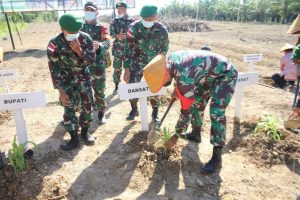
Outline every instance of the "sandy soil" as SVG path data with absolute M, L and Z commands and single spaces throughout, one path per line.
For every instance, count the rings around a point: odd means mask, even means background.
M 15 35 L 17 50 L 12 52 L 9 40 L 0 40 L 0 44 L 5 50 L 5 62 L 0 65 L 0 69 L 17 68 L 21 78 L 17 81 L 9 81 L 10 92 L 32 91 L 39 90 L 45 92 L 47 97 L 47 108 L 28 109 L 24 111 L 29 139 L 39 145 L 38 152 L 30 162 L 27 172 L 15 175 L 9 167 L 0 172 L 0 199 L 129 199 L 238 199 L 300 199 L 299 136 L 285 130 L 286 139 L 277 144 L 278 148 L 274 148 L 260 135 L 255 137 L 251 134 L 258 118 L 271 114 L 284 120 L 290 110 L 294 94 L 288 89 L 284 90 L 258 85 L 245 87 L 241 123 L 234 123 L 233 118 L 235 99 L 233 99 L 227 111 L 228 120 L 227 137 L 228 143 L 223 154 L 223 167 L 221 171 L 204 177 L 199 171 L 199 167 L 210 159 L 212 147 L 209 143 L 210 122 L 208 113 L 206 113 L 202 134 L 203 142 L 199 145 L 180 140 L 172 152 L 168 160 L 163 160 L 160 152 L 147 144 L 147 132 L 140 132 L 140 120 L 129 122 L 124 120 L 130 109 L 128 101 L 120 101 L 117 96 L 113 96 L 112 68 L 107 69 L 107 98 L 108 108 L 106 114 L 108 121 L 105 125 L 99 126 L 96 118 L 90 131 L 97 137 L 96 145 L 91 147 L 82 144 L 78 150 L 67 152 L 59 150 L 59 145 L 69 138 L 60 123 L 63 111 L 58 102 L 58 94 L 52 87 L 45 50 L 49 40 L 60 31 L 56 23 L 32 24 L 29 29 L 21 33 L 23 44 L 22 46 Z M 289 26 L 281 25 L 242 24 L 233 23 L 209 22 L 212 31 L 200 33 L 170 33 L 170 51 L 186 49 L 199 49 L 203 44 L 208 44 L 218 53 L 228 56 L 241 72 L 249 70 L 247 65 L 242 62 L 242 54 L 263 53 L 265 59 L 254 67 L 261 75 L 261 82 L 270 86 L 269 76 L 278 71 L 279 54 L 278 49 L 286 42 L 295 43 L 298 38 L 284 34 Z M 8 151 L 16 131 L 12 112 L 0 112 L 0 143 L 1 151 Z M 180 107 L 177 101 L 162 125 L 174 128 Z M 167 106 L 165 103 L 160 110 L 161 117 Z

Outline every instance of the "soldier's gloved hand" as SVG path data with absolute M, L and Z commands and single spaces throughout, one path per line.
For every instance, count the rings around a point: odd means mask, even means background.
M 129 84 L 130 74 L 129 69 L 126 69 L 124 73 L 123 79 L 127 85 L 128 82 Z
M 66 94 L 62 88 L 60 88 L 59 91 L 60 96 L 59 97 L 60 101 L 63 106 L 68 107 L 70 106 L 69 96 Z
M 179 98 L 181 105 L 181 109 L 184 110 L 189 110 L 194 101 L 194 99 L 190 99 L 183 96 L 180 92 L 177 86 L 176 85 L 175 90 L 178 98 Z
M 97 50 L 98 50 L 100 46 L 100 43 L 97 41 L 93 41 L 93 45 L 96 51 Z

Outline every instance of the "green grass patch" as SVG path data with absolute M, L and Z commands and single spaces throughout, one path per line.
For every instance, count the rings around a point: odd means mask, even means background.
M 28 28 L 29 24 L 28 23 L 20 22 L 19 22 L 15 24 L 11 22 L 10 23 L 12 33 L 15 33 L 16 31 L 16 26 L 19 32 L 20 31 L 27 29 L 25 28 Z M 0 37 L 1 37 L 0 39 L 2 39 L 2 37 L 8 37 L 9 35 L 9 33 L 8 28 L 6 22 L 0 22 Z

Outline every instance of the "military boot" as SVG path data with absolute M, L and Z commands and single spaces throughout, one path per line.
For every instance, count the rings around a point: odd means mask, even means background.
M 223 146 L 214 146 L 213 149 L 213 154 L 211 159 L 210 160 L 205 166 L 200 168 L 201 173 L 206 174 L 214 173 L 216 170 L 221 168 L 222 166 L 222 160 L 221 155 L 222 157 L 222 152 Z
M 113 95 L 117 95 L 118 93 L 118 83 L 115 83 L 115 89 L 113 91 Z
M 67 151 L 75 149 L 79 147 L 79 139 L 78 132 L 76 131 L 72 131 L 69 133 L 71 137 L 70 141 L 65 144 L 60 145 L 60 146 L 63 150 Z
M 129 114 L 127 118 L 125 119 L 129 121 L 135 120 L 134 119 L 135 117 L 139 115 L 138 109 L 136 105 L 131 104 L 131 109 L 132 109 Z
M 94 145 L 95 141 L 94 137 L 88 133 L 88 128 L 84 127 L 81 129 L 81 137 L 86 145 Z
M 193 127 L 192 131 L 187 133 L 181 136 L 184 138 L 188 140 L 193 142 L 200 143 L 201 141 L 201 128 L 197 126 L 195 127 Z
M 152 120 L 155 124 L 156 123 L 160 121 L 158 117 L 158 107 L 152 107 Z
M 98 114 L 98 119 L 100 124 L 105 124 L 106 123 L 106 119 L 104 113 L 104 111 L 99 111 Z

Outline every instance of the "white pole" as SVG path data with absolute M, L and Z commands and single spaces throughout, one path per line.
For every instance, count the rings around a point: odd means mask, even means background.
M 9 92 L 9 88 L 8 87 L 7 80 L 2 80 L 1 83 L 2 87 L 3 85 L 3 89 L 4 91 L 3 90 L 4 94 L 10 93 Z
M 23 110 L 17 110 L 14 112 L 15 124 L 16 124 L 17 136 L 19 144 L 23 144 L 27 142 L 28 141 L 27 137 L 27 133 L 26 128 L 24 117 Z
M 142 127 L 141 131 L 149 131 L 148 117 L 147 112 L 147 97 L 142 97 L 144 98 L 139 98 L 140 103 L 140 107 L 141 123 Z
M 235 93 L 236 97 L 235 109 L 235 113 L 234 116 L 239 119 L 240 119 L 241 113 L 242 102 L 243 96 L 243 87 L 237 86 Z
M 252 62 L 251 61 L 248 65 L 248 70 L 249 72 L 253 72 L 254 70 L 254 63 Z

